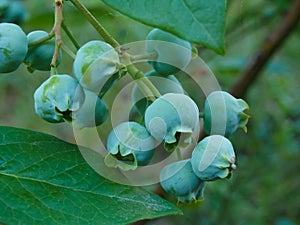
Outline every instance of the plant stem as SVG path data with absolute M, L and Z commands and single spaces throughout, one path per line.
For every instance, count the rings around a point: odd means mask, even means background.
M 104 40 L 115 48 L 117 48 L 120 46 L 119 44 L 106 30 L 97 20 L 87 8 L 81 3 L 77 0 L 70 0 L 72 3 L 85 17 L 97 31 L 102 37 Z
M 74 60 L 76 56 L 74 52 L 69 48 L 65 45 L 63 44 L 62 43 L 61 48 Z
M 232 86 L 229 90 L 230 93 L 236 97 L 243 97 L 246 93 L 248 89 L 254 82 L 257 78 L 264 67 L 274 54 L 280 48 L 291 32 L 297 28 L 298 23 L 300 19 L 300 0 L 295 0 L 290 6 L 289 10 L 284 16 L 279 24 L 270 32 L 268 34 L 263 42 L 259 48 L 253 56 L 244 70 L 236 82 Z
M 56 67 L 56 63 L 58 59 L 59 55 L 59 51 L 62 43 L 61 34 L 61 25 L 63 20 L 62 9 L 63 1 L 61 0 L 55 0 L 55 22 L 53 28 L 51 32 L 55 33 L 55 50 L 52 59 L 51 63 L 51 67 Z
M 145 97 L 146 95 L 146 97 L 148 100 L 153 102 L 155 99 L 155 98 L 152 93 L 150 89 L 143 83 L 141 79 L 137 79 L 139 80 L 136 80 L 138 87 L 142 92 Z
M 64 31 L 67 35 L 77 50 L 81 47 L 80 46 L 79 44 L 71 32 L 68 28 L 63 22 L 61 25 Z
M 140 80 L 139 84 L 140 83 L 143 83 L 149 90 L 151 94 L 152 95 L 147 95 L 146 97 L 150 96 L 154 96 L 154 99 L 152 98 L 148 100 L 153 101 L 155 100 L 155 97 L 159 97 L 162 95 L 159 92 L 149 79 L 145 77 L 143 73 L 136 68 L 133 64 L 131 64 L 127 66 L 127 69 L 129 73 L 130 73 L 134 80 Z M 139 88 L 142 89 L 142 88 L 143 87 Z
M 135 62 L 149 60 L 153 60 L 157 59 L 157 55 L 158 56 L 156 52 L 151 52 L 153 53 L 143 54 L 145 55 L 140 55 L 132 56 L 131 58 L 132 62 Z
M 29 43 L 28 42 L 28 47 L 29 47 L 41 44 L 44 42 L 47 42 L 45 41 L 52 39 L 50 38 L 54 37 L 55 34 L 52 30 L 49 34 L 48 32 L 48 35 L 39 39 L 35 41 L 33 41 Z
M 144 77 L 142 78 L 141 78 L 143 83 L 147 86 L 148 86 L 148 87 L 152 93 L 153 93 L 156 98 L 157 96 L 157 98 L 161 96 L 160 92 L 157 90 L 157 89 L 149 79 L 145 77 Z
M 177 159 L 178 161 L 182 160 L 182 154 L 180 148 L 176 148 L 175 152 L 176 150 Z

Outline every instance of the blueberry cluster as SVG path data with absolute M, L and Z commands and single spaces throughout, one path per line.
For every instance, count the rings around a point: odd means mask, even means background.
M 148 34 L 145 49 L 145 55 L 155 55 L 147 61 L 152 66 L 152 70 L 146 73 L 144 78 L 155 88 L 159 95 L 146 96 L 140 86 L 135 86 L 132 95 L 135 102 L 134 108 L 143 119 L 139 123 L 135 121 L 126 121 L 117 125 L 109 134 L 106 145 L 107 153 L 105 160 L 105 165 L 126 170 L 133 170 L 140 166 L 145 166 L 150 164 L 158 146 L 162 147 L 168 154 L 178 150 L 187 148 L 194 142 L 193 135 L 199 127 L 201 116 L 203 119 L 205 132 L 209 135 L 196 145 L 190 158 L 171 163 L 162 169 L 160 175 L 160 182 L 163 189 L 172 194 L 181 202 L 187 202 L 196 201 L 203 198 L 203 192 L 207 182 L 231 177 L 232 170 L 236 169 L 235 160 L 236 156 L 232 144 L 227 138 L 239 128 L 246 130 L 246 126 L 249 116 L 243 112 L 249 107 L 244 100 L 235 98 L 227 92 L 221 91 L 216 91 L 209 94 L 206 99 L 202 114 L 196 103 L 188 96 L 174 74 L 188 66 L 192 58 L 192 47 L 190 43 L 160 29 L 154 29 Z M 30 32 L 27 36 L 18 25 L 11 23 L 0 23 L 0 73 L 8 73 L 17 69 L 21 63 L 25 64 L 30 72 L 36 70 L 51 71 L 51 76 L 38 87 L 34 94 L 35 110 L 37 115 L 48 122 L 54 123 L 69 122 L 81 128 L 98 126 L 105 122 L 108 116 L 109 109 L 102 97 L 107 90 L 111 88 L 114 82 L 124 75 L 128 67 L 128 62 L 124 63 L 123 52 L 100 40 L 92 40 L 80 47 L 76 54 L 73 64 L 73 71 L 74 75 L 53 73 L 53 69 L 61 63 L 61 53 L 56 54 L 56 65 L 52 65 L 53 56 L 57 48 L 55 39 L 46 32 L 41 30 Z M 3 7 L 5 1 L 0 1 L 0 11 Z
M 108 107 L 103 99 L 99 95 L 99 93 L 108 80 L 114 77 L 114 74 L 118 73 L 120 65 L 119 56 L 113 47 L 107 43 L 99 40 L 94 40 L 86 43 L 78 50 L 73 65 L 74 77 L 66 74 L 58 74 L 52 75 L 38 88 L 34 94 L 35 106 L 36 113 L 42 118 L 50 122 L 57 123 L 67 121 L 80 128 L 93 127 L 101 125 L 108 118 Z
M 181 202 L 194 202 L 203 199 L 203 192 L 207 182 L 213 181 L 225 178 L 231 178 L 233 169 L 236 169 L 236 155 L 233 147 L 231 143 L 227 138 L 239 128 L 246 130 L 246 126 L 249 116 L 242 111 L 248 109 L 248 105 L 244 100 L 235 98 L 227 92 L 221 91 L 214 91 L 208 95 L 205 101 L 203 116 L 204 128 L 208 136 L 199 142 L 194 149 L 190 158 L 172 163 L 163 168 L 160 175 L 160 180 L 162 188 L 166 191 L 176 196 L 177 200 Z

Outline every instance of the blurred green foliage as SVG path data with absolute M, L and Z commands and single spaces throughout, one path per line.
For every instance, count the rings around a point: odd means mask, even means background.
M 300 167 L 300 98 L 299 94 L 300 84 L 299 72 L 300 42 L 300 29 L 296 29 L 286 41 L 284 45 L 268 64 L 257 81 L 250 89 L 245 98 L 250 106 L 249 114 L 251 115 L 247 135 L 240 131 L 231 138 L 237 154 L 237 170 L 231 180 L 219 181 L 208 184 L 205 193 L 205 200 L 196 206 L 181 206 L 186 215 L 164 218 L 146 223 L 158 225 L 179 224 L 208 225 L 251 224 L 262 225 L 266 224 L 285 225 L 293 225 L 300 224 L 300 179 L 299 175 Z M 237 0 L 228 0 L 226 44 L 227 52 L 224 56 L 219 56 L 210 50 L 200 49 L 200 55 L 213 71 L 220 83 L 221 87 L 225 90 L 231 86 L 265 37 L 278 22 L 292 1 L 281 0 L 271 1 L 255 0 L 251 1 Z M 29 74 L 23 65 L 18 70 L 10 74 L 0 74 L 0 125 L 6 125 L 27 128 L 52 134 L 71 142 L 75 142 L 71 127 L 67 124 L 50 124 L 39 119 L 34 113 L 33 94 L 42 81 L 48 78 L 48 72 L 36 72 Z M 84 1 L 87 6 L 117 40 L 123 43 L 144 39 L 150 28 L 123 16 L 109 9 L 99 0 Z M 40 29 L 50 31 L 53 21 L 53 5 L 37 0 L 25 1 L 29 16 L 22 26 L 27 33 L 33 30 Z M 66 2 L 64 15 L 66 24 L 81 44 L 93 39 L 99 39 L 98 35 L 70 3 Z M 63 60 L 58 70 L 62 73 L 72 73 L 72 58 L 63 53 Z M 112 99 L 117 95 L 118 91 L 129 80 L 123 79 L 114 86 L 116 87 L 107 93 L 106 99 Z M 106 136 L 111 126 L 108 122 L 98 129 Z M 66 42 L 74 52 L 75 49 L 70 42 Z M 193 98 L 197 98 L 196 93 L 192 93 Z M 201 92 L 199 98 L 204 99 Z M 132 96 L 124 96 L 126 100 Z

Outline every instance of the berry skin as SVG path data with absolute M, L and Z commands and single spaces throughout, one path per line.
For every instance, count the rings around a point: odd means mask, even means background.
M 28 46 L 26 34 L 23 31 L 18 25 L 11 23 L 0 23 L 0 63 L 1 61 L 0 68 L 0 73 L 7 73 L 15 71 L 17 69 L 24 59 L 26 55 L 28 49 L 27 44 Z
M 242 128 L 246 132 L 247 130 L 246 125 L 248 121 L 249 116 L 243 112 L 245 110 L 249 108 L 248 104 L 242 99 L 237 99 L 228 93 L 223 91 L 216 91 L 209 94 L 206 99 L 204 107 L 204 128 L 206 133 L 210 135 L 215 134 L 223 135 L 227 137 L 234 133 L 238 128 Z
M 145 78 L 146 76 L 153 84 L 161 94 L 172 93 L 179 93 L 184 94 L 184 90 L 181 85 L 180 83 L 174 75 L 169 75 L 163 78 L 161 74 L 160 74 L 154 70 L 152 70 L 145 74 Z M 132 93 L 135 104 L 135 108 L 139 113 L 140 115 L 144 115 L 146 109 L 149 104 L 150 106 L 150 104 L 139 89 L 137 85 L 135 85 L 133 89 L 133 93 Z
M 38 87 L 34 94 L 35 110 L 37 115 L 43 119 L 49 122 L 54 123 L 58 123 L 66 121 L 72 121 L 72 112 L 79 110 L 83 103 L 85 98 L 84 92 L 78 83 L 78 81 L 69 75 L 64 74 L 62 75 L 54 75 L 49 78 Z
M 49 40 L 38 45 L 29 47 L 27 54 L 24 60 L 25 65 L 27 65 L 28 70 L 31 71 L 37 70 L 46 71 L 50 71 L 51 67 L 52 66 L 50 66 L 55 49 L 55 39 L 54 37 Z M 38 30 L 30 32 L 27 36 L 28 40 L 28 43 L 39 40 L 40 39 L 47 36 L 48 34 L 46 31 Z M 58 59 L 56 67 L 60 63 L 62 55 L 60 50 Z
M 209 181 L 213 181 L 219 179 L 226 178 L 230 178 L 232 174 L 232 170 L 236 169 L 235 160 L 236 156 L 232 145 L 230 141 L 226 138 L 220 135 L 212 135 L 205 138 L 199 142 L 193 151 L 191 159 L 191 162 L 194 173 L 202 180 Z
M 113 167 L 119 167 L 124 170 L 133 170 L 137 168 L 137 166 L 144 166 L 148 164 L 151 160 L 153 156 L 155 147 L 155 142 L 148 132 L 145 127 L 135 122 L 123 122 L 114 128 L 110 133 L 107 140 L 107 149 L 109 153 L 106 157 L 105 160 L 106 165 Z
M 105 83 L 112 75 L 118 71 L 118 67 L 120 63 L 118 54 L 112 46 L 105 42 L 99 40 L 95 40 L 86 43 L 79 49 L 76 55 L 73 65 L 73 71 L 76 77 L 79 81 L 82 86 L 87 89 L 98 93 L 101 89 L 101 88 Z
M 162 30 L 155 28 L 147 35 L 146 49 L 146 53 L 150 53 L 157 52 L 157 59 L 153 61 L 148 61 L 156 71 L 164 75 L 173 74 L 184 68 L 188 65 L 192 58 L 192 49 L 191 44 L 187 41 L 181 39 L 172 34 Z
M 93 127 L 101 125 L 107 118 L 108 116 L 108 108 L 105 102 L 101 99 L 93 92 L 86 90 L 84 90 L 85 94 L 85 99 L 83 104 L 79 110 L 74 112 L 72 116 L 74 124 L 80 128 L 89 127 Z
M 206 182 L 201 180 L 194 174 L 190 160 L 189 158 L 185 160 L 179 161 L 169 164 L 163 168 L 160 174 L 160 183 L 162 187 L 166 192 L 170 193 L 176 197 L 179 202 L 189 203 L 192 202 L 200 201 L 204 198 L 203 193 L 205 188 Z
M 158 98 L 146 109 L 145 116 L 145 124 L 147 129 L 150 133 L 156 140 L 160 142 L 164 141 L 164 146 L 167 151 L 170 152 L 174 151 L 177 147 L 187 147 L 192 141 L 192 134 L 194 130 L 195 130 L 199 123 L 199 111 L 197 106 L 193 100 L 189 97 L 187 95 L 174 93 L 168 93 Z

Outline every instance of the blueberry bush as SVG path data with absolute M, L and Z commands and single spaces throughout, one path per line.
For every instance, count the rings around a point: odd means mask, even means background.
M 299 110 L 295 103 L 299 77 L 291 75 L 299 64 L 295 62 L 300 53 L 292 47 L 297 43 L 297 28 L 300 17 L 300 2 L 279 0 L 246 2 L 238 0 L 191 0 L 187 1 L 121 0 L 60 0 L 44 1 L 0 0 L 0 111 L 0 223 L 8 225 L 21 224 L 108 224 L 260 224 L 293 225 L 300 221 L 298 196 L 291 197 L 289 193 L 297 193 L 300 183 L 296 177 L 299 157 Z M 287 58 L 283 58 L 279 51 L 277 58 L 271 59 L 281 46 Z M 286 45 L 282 45 L 287 37 L 291 37 Z

